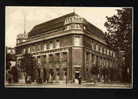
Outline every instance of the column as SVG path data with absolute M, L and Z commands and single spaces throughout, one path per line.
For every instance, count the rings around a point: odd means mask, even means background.
M 61 51 L 60 56 L 60 65 L 59 72 L 59 76 L 60 80 L 63 80 L 63 67 L 62 69 L 63 66 L 62 56 L 63 58 L 62 54 L 63 55 Z

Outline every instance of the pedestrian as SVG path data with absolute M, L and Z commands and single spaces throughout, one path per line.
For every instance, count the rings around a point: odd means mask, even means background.
M 43 82 L 46 82 L 46 75 L 47 77 L 46 73 L 46 69 L 44 68 L 43 68 Z
M 78 79 L 80 86 L 81 84 L 81 76 L 79 76 Z
M 7 79 L 8 83 L 12 83 L 12 75 L 9 69 L 7 72 Z

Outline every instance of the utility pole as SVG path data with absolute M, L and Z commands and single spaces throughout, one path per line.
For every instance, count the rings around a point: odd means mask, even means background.
M 24 34 L 26 34 L 26 16 L 24 11 L 23 10 L 24 22 Z

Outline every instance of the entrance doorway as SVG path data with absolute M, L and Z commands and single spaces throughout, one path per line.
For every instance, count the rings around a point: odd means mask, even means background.
M 75 72 L 75 79 L 78 79 L 80 75 L 80 73 L 79 72 Z

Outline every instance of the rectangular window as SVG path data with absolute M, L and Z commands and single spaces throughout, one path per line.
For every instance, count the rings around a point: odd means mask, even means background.
M 61 54 L 57 53 L 55 55 L 55 60 L 56 62 L 60 62 L 60 55 Z
M 35 46 L 32 47 L 32 52 L 35 52 Z
M 50 54 L 49 57 L 49 63 L 50 63 L 54 62 L 54 58 L 52 54 Z
M 103 49 L 101 46 L 100 51 L 102 54 Z
M 110 49 L 110 56 L 112 56 L 112 51 Z
M 115 52 L 113 52 L 113 57 L 115 57 Z
M 25 53 L 26 51 L 26 49 L 24 48 L 22 53 Z
M 38 45 L 38 51 L 42 50 L 41 49 L 41 45 Z
M 104 48 L 104 54 L 106 54 L 106 48 Z
M 28 47 L 28 53 L 30 53 L 30 47 Z
M 40 56 L 37 56 L 37 61 L 39 65 L 41 65 L 41 61 Z
M 44 52 L 47 48 L 46 44 L 45 43 L 44 46 Z
M 44 44 L 41 44 L 41 51 L 45 50 L 44 49 Z
M 109 55 L 109 50 L 107 48 L 107 55 Z
M 59 40 L 56 40 L 56 48 L 60 48 L 60 44 Z
M 51 40 L 49 44 L 49 49 L 53 49 L 53 42 Z
M 63 61 L 67 61 L 67 52 L 63 52 L 63 57 L 62 55 L 63 60 L 62 58 Z
M 74 46 L 81 46 L 82 45 L 82 41 L 80 37 L 74 37 Z
M 96 46 L 96 51 L 100 50 L 99 49 L 99 46 L 97 44 Z

